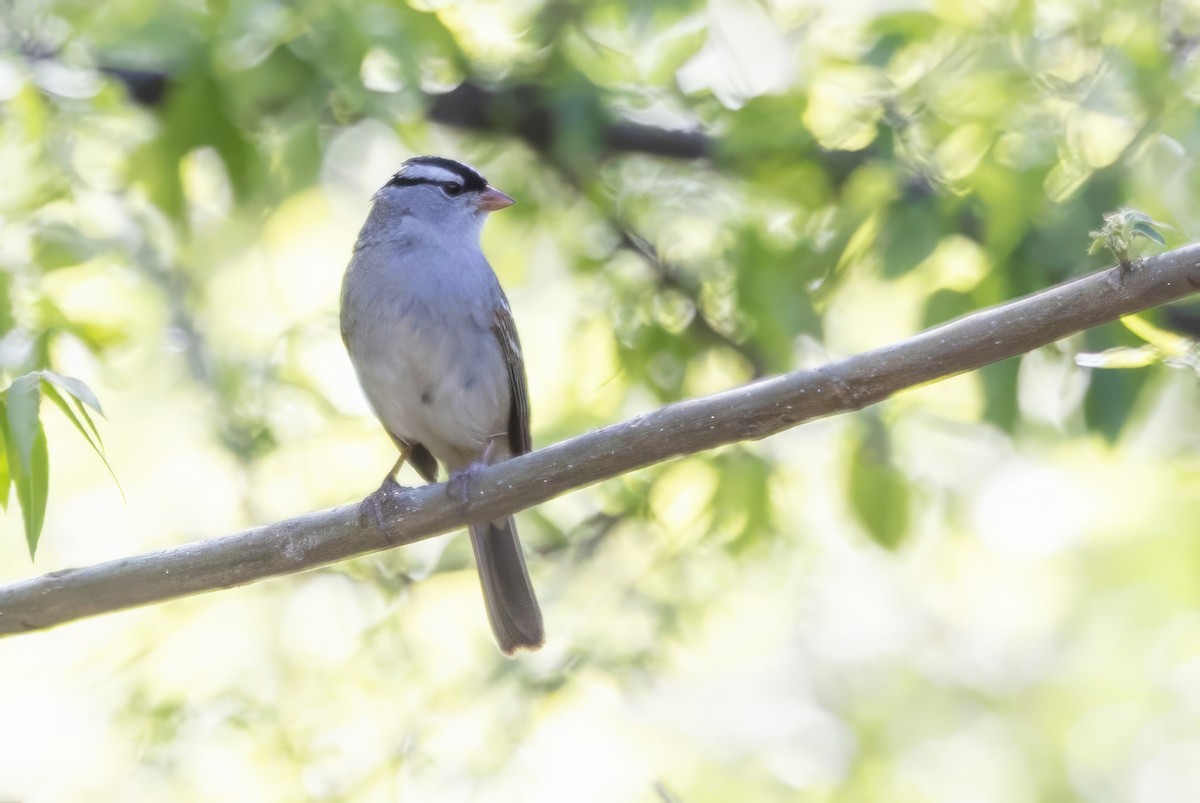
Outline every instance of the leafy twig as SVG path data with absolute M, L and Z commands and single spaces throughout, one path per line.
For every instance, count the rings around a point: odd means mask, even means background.
M 1129 251 L 1135 239 L 1142 237 L 1150 240 L 1161 247 L 1165 247 L 1166 243 L 1165 239 L 1154 227 L 1170 228 L 1165 224 L 1155 221 L 1146 214 L 1134 209 L 1123 208 L 1115 212 L 1104 214 L 1104 224 L 1100 230 L 1089 232 L 1092 241 L 1087 253 L 1094 254 L 1106 247 L 1116 258 L 1121 268 L 1127 270 L 1132 267 Z

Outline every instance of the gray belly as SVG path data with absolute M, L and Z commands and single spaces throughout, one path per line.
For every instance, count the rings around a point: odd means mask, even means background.
M 406 442 L 423 444 L 448 470 L 460 469 L 478 457 L 489 440 L 507 431 L 510 401 L 507 372 L 494 334 L 466 316 L 451 316 L 451 320 L 414 326 L 406 321 L 392 320 L 391 325 L 367 324 L 346 339 L 349 352 L 365 394 L 382 423 L 392 434 Z

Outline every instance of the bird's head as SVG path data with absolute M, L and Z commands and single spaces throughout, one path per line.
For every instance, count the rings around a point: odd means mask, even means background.
M 376 205 L 382 204 L 398 216 L 411 216 L 443 226 L 478 230 L 487 214 L 516 203 L 510 196 L 491 186 L 479 172 L 464 164 L 447 158 L 435 156 L 419 156 L 407 160 L 375 196 Z

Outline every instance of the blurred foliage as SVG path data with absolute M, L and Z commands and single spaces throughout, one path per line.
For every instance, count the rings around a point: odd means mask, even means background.
M 22 578 L 45 510 L 39 569 L 93 563 L 353 500 L 373 489 L 394 458 L 355 385 L 335 327 L 338 282 L 370 195 L 407 155 L 438 152 L 474 163 L 520 203 L 489 222 L 484 245 L 510 295 L 526 349 L 538 446 L 673 401 L 890 343 L 928 326 L 1104 266 L 1108 255 L 1087 253 L 1095 232 L 1121 259 L 1195 240 L 1200 229 L 1199 6 L 1183 0 L 931 0 L 913 3 L 555 0 L 395 3 L 10 0 L 0 15 L 0 373 L 6 383 L 6 465 L 26 520 L 9 515 L 0 536 L 0 578 Z M 0 643 L 0 797 L 24 800 L 621 800 L 1170 801 L 1200 799 L 1199 461 L 1200 405 L 1194 304 L 1144 313 L 993 367 L 903 394 L 878 408 L 629 475 L 519 516 L 550 636 L 544 652 L 505 662 L 491 646 L 465 539 L 447 537 L 280 581 L 79 624 Z M 87 386 L 106 402 L 106 453 L 130 498 L 126 508 L 87 453 L 101 449 Z M 37 416 L 43 394 L 67 415 Z

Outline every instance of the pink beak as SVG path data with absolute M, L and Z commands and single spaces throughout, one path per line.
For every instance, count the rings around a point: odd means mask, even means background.
M 489 185 L 482 193 L 478 204 L 478 208 L 489 213 L 513 205 L 516 201 L 505 193 Z

